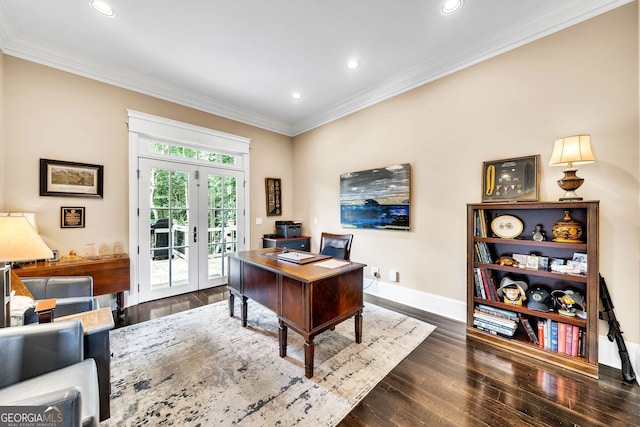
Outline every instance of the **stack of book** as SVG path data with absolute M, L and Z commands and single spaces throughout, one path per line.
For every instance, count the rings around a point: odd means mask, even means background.
M 479 329 L 492 334 L 510 337 L 514 335 L 517 328 L 519 319 L 516 313 L 506 310 L 480 304 L 479 304 L 474 311 L 474 326 Z
M 497 288 L 495 279 L 494 279 L 492 271 L 486 268 L 474 268 L 474 279 L 476 294 L 476 296 L 487 300 L 496 301 L 501 301 L 497 293 Z
M 487 222 L 486 215 L 484 209 L 479 209 L 474 211 L 474 235 L 478 237 L 488 237 L 487 226 Z
M 538 336 L 539 346 L 552 351 L 576 357 L 584 357 L 584 346 L 583 342 L 584 336 L 584 329 L 576 326 L 550 320 L 539 319 L 537 324 L 538 328 Z

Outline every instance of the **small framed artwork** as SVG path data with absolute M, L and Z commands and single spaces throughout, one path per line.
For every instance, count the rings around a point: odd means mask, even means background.
M 539 256 L 533 255 L 528 255 L 527 257 L 526 264 L 526 268 L 528 269 L 537 270 L 539 267 Z
M 80 197 L 95 198 L 103 198 L 103 189 L 104 167 L 100 165 L 61 161 L 46 159 L 40 159 L 40 196 Z
M 532 156 L 483 162 L 482 193 L 482 202 L 523 201 L 538 201 L 539 197 L 539 173 L 540 155 L 532 155 Z
M 265 178 L 265 186 L 266 206 L 267 216 L 280 216 L 282 213 L 281 188 L 281 179 L 277 178 Z
M 85 207 L 61 207 L 61 228 L 85 228 Z

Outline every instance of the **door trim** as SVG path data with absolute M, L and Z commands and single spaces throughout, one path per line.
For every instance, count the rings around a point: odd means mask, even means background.
M 138 191 L 138 157 L 154 157 L 143 153 L 141 147 L 145 138 L 150 138 L 177 144 L 195 147 L 201 147 L 219 152 L 233 154 L 242 160 L 236 169 L 242 171 L 244 187 L 244 210 L 243 221 L 246 232 L 244 241 L 238 244 L 238 251 L 246 249 L 249 243 L 250 219 L 249 213 L 250 209 L 250 138 L 226 133 L 215 130 L 128 109 L 128 122 L 129 148 L 128 152 L 129 210 L 129 251 L 131 263 L 131 288 L 129 292 L 125 292 L 125 307 L 139 304 L 138 285 L 138 244 L 137 240 L 138 232 L 137 205 L 139 196 Z

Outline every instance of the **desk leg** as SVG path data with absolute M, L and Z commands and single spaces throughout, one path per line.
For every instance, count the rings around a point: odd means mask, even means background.
M 235 296 L 233 293 L 234 292 L 229 291 L 228 303 L 229 309 L 229 316 L 232 317 L 234 316 L 234 312 Z
M 287 346 L 288 334 L 288 330 L 286 325 L 281 321 L 279 323 L 278 338 L 279 336 L 279 353 L 280 357 L 286 357 Z
M 245 327 L 247 326 L 248 304 L 248 299 L 246 296 L 242 295 L 241 318 L 242 326 Z
M 124 304 L 125 306 L 124 297 L 124 292 L 121 291 L 116 293 L 117 315 L 117 319 L 120 320 L 124 320 L 125 318 L 125 309 Z
M 314 361 L 314 347 L 313 338 L 309 338 L 309 340 L 305 340 L 304 348 L 305 364 L 305 375 L 308 379 L 313 377 Z
M 363 326 L 362 311 L 358 311 L 354 317 L 355 325 L 355 339 L 356 343 L 360 344 L 362 341 L 362 330 Z

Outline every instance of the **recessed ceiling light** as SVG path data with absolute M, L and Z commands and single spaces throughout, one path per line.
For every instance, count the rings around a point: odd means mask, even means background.
M 442 7 L 441 12 L 446 15 L 452 14 L 456 12 L 461 8 L 463 4 L 463 0 L 445 0 Z
M 296 100 L 301 99 L 301 94 L 298 92 L 293 92 L 291 96 L 292 98 Z
M 115 15 L 115 10 L 105 2 L 96 0 L 92 0 L 94 1 L 91 1 L 91 5 L 96 11 L 105 16 L 112 17 Z
M 346 67 L 349 69 L 353 70 L 359 68 L 360 64 L 361 64 L 359 60 L 355 59 L 351 59 L 347 62 Z

